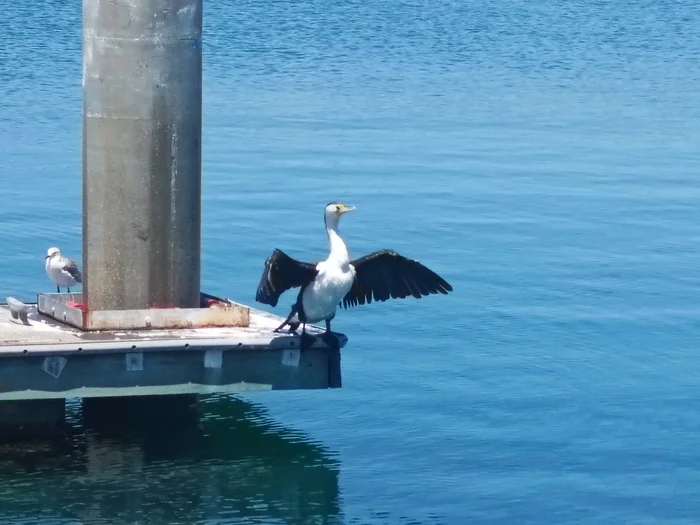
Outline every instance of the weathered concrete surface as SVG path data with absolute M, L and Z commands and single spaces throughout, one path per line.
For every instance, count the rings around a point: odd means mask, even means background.
M 220 327 L 140 330 L 106 330 L 94 332 L 83 331 L 38 313 L 36 303 L 28 303 L 27 320 L 13 319 L 8 306 L 0 303 L 0 358 L 14 356 L 81 354 L 162 350 L 179 350 L 236 349 L 240 351 L 274 349 L 299 349 L 300 339 L 298 335 L 272 332 L 284 318 L 250 307 L 250 319 L 247 327 Z M 320 328 L 309 324 L 306 331 L 312 335 L 320 335 L 324 331 Z M 324 341 L 319 339 L 312 348 L 327 348 Z M 347 345 L 347 337 L 340 334 L 340 347 Z

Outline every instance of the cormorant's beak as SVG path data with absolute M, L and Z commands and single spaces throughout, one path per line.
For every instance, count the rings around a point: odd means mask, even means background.
M 357 210 L 355 206 L 342 205 L 341 211 L 340 209 L 341 214 L 343 214 Z

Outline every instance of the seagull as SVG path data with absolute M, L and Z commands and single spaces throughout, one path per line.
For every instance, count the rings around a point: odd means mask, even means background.
M 45 266 L 48 277 L 57 285 L 57 293 L 60 293 L 60 286 L 65 286 L 70 294 L 70 286 L 74 286 L 78 283 L 82 283 L 82 275 L 76 262 L 61 255 L 60 250 L 56 247 L 50 247 L 47 252 Z
M 276 248 L 266 260 L 256 294 L 256 301 L 275 307 L 282 293 L 292 288 L 301 287 L 295 302 L 287 319 L 273 331 L 278 333 L 288 324 L 290 333 L 294 333 L 302 324 L 301 350 L 313 344 L 316 338 L 306 333 L 306 324 L 325 321 L 326 330 L 323 338 L 329 347 L 339 350 L 339 341 L 331 330 L 331 322 L 335 317 L 337 307 L 342 305 L 345 309 L 371 302 L 411 296 L 418 298 L 432 294 L 447 294 L 453 287 L 440 276 L 417 261 L 403 256 L 390 249 L 379 250 L 357 259 L 350 260 L 348 249 L 338 231 L 339 218 L 357 209 L 341 202 L 331 202 L 325 208 L 324 219 L 330 247 L 330 254 L 324 261 L 311 263 L 298 261 Z

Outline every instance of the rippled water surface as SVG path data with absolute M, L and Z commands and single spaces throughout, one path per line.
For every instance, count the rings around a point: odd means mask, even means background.
M 0 453 L 0 520 L 4 523 L 341 523 L 345 524 L 584 523 L 696 523 L 700 517 L 699 403 L 700 279 L 700 12 L 693 1 L 544 2 L 504 1 L 205 1 L 203 169 L 203 289 L 251 303 L 264 259 L 275 246 L 307 261 L 322 256 L 326 247 L 321 212 L 327 201 L 341 199 L 359 208 L 341 224 L 353 256 L 386 246 L 419 259 L 451 281 L 456 292 L 449 296 L 380 304 L 340 313 L 333 327 L 351 337 L 343 356 L 342 390 L 257 393 L 238 401 L 216 396 L 200 403 L 200 425 L 176 432 L 160 429 L 93 429 L 83 421 L 79 407 L 70 405 L 71 431 L 66 440 L 7 446 Z M 8 3 L 0 24 L 0 210 L 1 294 L 31 299 L 49 286 L 43 268 L 45 250 L 52 244 L 81 258 L 81 3 L 21 0 Z M 291 295 L 275 311 L 285 314 Z

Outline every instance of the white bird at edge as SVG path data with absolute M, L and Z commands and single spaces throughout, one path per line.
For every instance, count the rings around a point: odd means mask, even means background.
M 47 276 L 57 285 L 57 293 L 60 293 L 60 286 L 65 286 L 70 294 L 70 287 L 82 282 L 82 275 L 77 264 L 74 260 L 67 258 L 61 255 L 60 250 L 56 247 L 50 247 L 47 252 L 45 265 Z
M 453 287 L 437 274 L 417 261 L 403 256 L 391 250 L 380 250 L 351 261 L 347 247 L 339 233 L 338 226 L 340 217 L 357 209 L 339 202 L 331 202 L 326 206 L 324 218 L 330 246 L 330 254 L 326 260 L 316 263 L 300 262 L 276 248 L 266 261 L 256 294 L 256 301 L 276 307 L 282 293 L 291 288 L 301 287 L 295 304 L 286 320 L 273 331 L 278 332 L 288 324 L 290 333 L 294 333 L 302 324 L 301 349 L 313 344 L 316 339 L 305 332 L 306 324 L 325 321 L 326 329 L 324 339 L 330 348 L 339 349 L 339 342 L 331 330 L 331 324 L 341 303 L 345 308 L 393 298 L 419 297 L 438 293 L 447 294 Z

